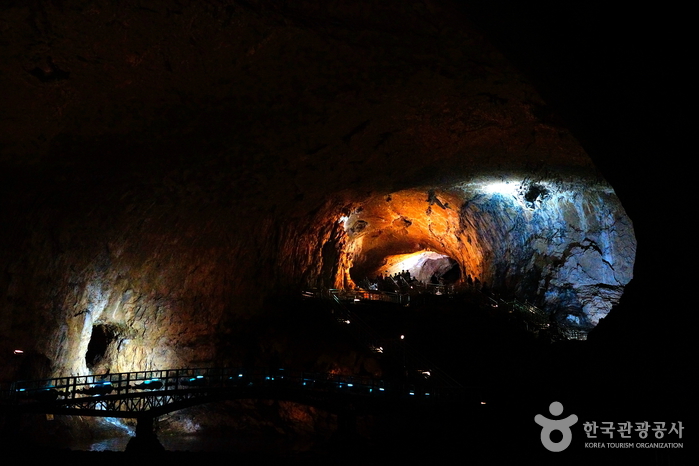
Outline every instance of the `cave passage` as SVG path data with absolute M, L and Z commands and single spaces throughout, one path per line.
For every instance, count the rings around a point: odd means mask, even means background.
M 378 276 L 391 277 L 403 274 L 423 284 L 438 283 L 440 279 L 447 283 L 455 283 L 460 277 L 460 268 L 457 262 L 449 256 L 428 250 L 411 253 L 390 255 L 386 257 L 378 264 L 372 265 L 368 264 L 363 267 L 353 267 L 350 271 L 351 278 L 357 283 L 361 283 L 366 280 L 374 281 Z
M 485 177 L 449 186 L 436 186 L 420 189 L 411 189 L 370 197 L 341 218 L 346 236 L 338 270 L 341 274 L 336 286 L 394 291 L 417 285 L 454 285 L 454 289 L 473 284 L 499 296 L 531 303 L 568 326 L 589 330 L 619 301 L 625 285 L 631 279 L 635 248 L 633 229 L 617 199 L 605 184 L 593 179 L 553 177 L 533 180 L 526 176 L 503 176 Z

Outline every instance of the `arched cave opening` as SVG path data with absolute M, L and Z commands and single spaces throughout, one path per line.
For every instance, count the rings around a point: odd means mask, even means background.
M 107 354 L 110 345 L 116 340 L 117 334 L 115 330 L 112 326 L 105 324 L 97 324 L 93 326 L 91 335 L 85 355 L 86 366 L 90 369 L 92 369 L 99 365 L 104 359 Z
M 443 273 L 441 277 L 445 283 L 450 284 L 456 283 L 460 280 L 461 276 L 461 271 L 457 261 L 450 260 L 450 267 L 447 271 Z
M 525 174 L 475 178 L 468 182 L 399 191 L 367 198 L 348 215 L 342 217 L 345 237 L 337 269 L 348 285 L 371 289 L 379 277 L 394 277 L 386 281 L 385 291 L 394 291 L 407 285 L 399 277 L 404 274 L 424 285 L 456 285 L 452 290 L 470 290 L 472 284 L 497 298 L 536 306 L 542 315 L 558 318 L 563 327 L 592 329 L 620 299 L 624 286 L 631 280 L 635 251 L 633 228 L 618 200 L 606 184 L 597 179 L 558 175 L 539 176 L 536 180 Z
M 361 286 L 367 282 L 374 283 L 378 277 L 401 277 L 410 281 L 415 280 L 423 285 L 430 284 L 454 284 L 461 278 L 461 271 L 458 262 L 449 256 L 429 250 L 422 250 L 416 252 L 401 254 L 392 254 L 377 260 L 355 264 L 350 270 L 350 275 L 353 281 Z

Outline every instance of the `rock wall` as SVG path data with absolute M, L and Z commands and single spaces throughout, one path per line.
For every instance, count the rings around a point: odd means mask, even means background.
M 210 338 L 225 315 L 231 318 L 261 306 L 264 296 L 258 288 L 265 280 L 265 253 L 259 253 L 264 246 L 255 238 L 264 238 L 268 223 L 258 221 L 241 226 L 221 221 L 225 213 L 215 209 L 189 209 L 181 206 L 175 215 L 172 206 L 149 202 L 145 207 L 139 199 L 120 199 L 116 201 L 70 203 L 54 200 L 13 221 L 15 228 L 32 233 L 6 238 L 5 243 L 16 241 L 4 256 L 6 287 L 2 321 L 5 346 L 47 356 L 52 364 L 40 375 L 81 374 L 87 371 L 85 356 L 94 328 L 101 325 L 109 330 L 109 341 L 102 351 L 107 357 L 88 368 L 94 372 L 109 370 L 113 372 L 205 364 L 215 359 L 214 341 Z M 240 230 L 248 227 L 253 231 L 236 237 L 226 233 L 233 226 Z M 249 280 L 248 274 L 256 274 L 260 281 Z
M 484 243 L 487 266 L 482 278 L 496 289 L 512 293 L 560 316 L 563 324 L 573 322 L 589 328 L 596 325 L 620 299 L 624 287 L 632 278 L 636 247 L 633 227 L 618 199 L 608 185 L 593 180 L 579 180 L 574 182 L 536 183 L 525 182 L 526 187 L 515 193 L 475 194 L 462 207 L 462 220 Z M 535 198 L 526 199 L 533 186 L 540 186 L 541 192 Z

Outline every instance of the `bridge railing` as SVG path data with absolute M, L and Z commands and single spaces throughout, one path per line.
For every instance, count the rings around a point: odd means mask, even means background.
M 489 300 L 497 305 L 502 305 L 509 310 L 516 311 L 518 316 L 523 319 L 529 331 L 535 333 L 547 329 L 552 330 L 562 337 L 571 340 L 586 340 L 588 332 L 584 329 L 572 328 L 566 327 L 550 317 L 546 312 L 530 303 L 521 301 L 514 299 L 508 301 L 501 298 L 495 298 L 488 296 Z
M 349 290 L 331 289 L 327 291 L 330 295 L 334 296 L 343 301 L 376 301 L 389 302 L 403 305 L 408 304 L 410 300 L 410 296 L 406 294 L 391 292 L 371 290 Z
M 396 383 L 368 377 L 326 373 L 306 372 L 272 368 L 184 368 L 180 369 L 141 371 L 111 374 L 88 375 L 15 382 L 3 390 L 3 397 L 8 401 L 21 404 L 43 402 L 69 406 L 91 399 L 142 398 L 152 395 L 162 395 L 200 392 L 205 395 L 235 389 L 246 389 L 299 390 L 343 393 L 362 396 L 386 396 L 432 400 L 448 400 L 453 398 L 453 392 L 428 382 L 406 382 Z M 134 404 L 120 404 L 118 410 L 133 409 Z M 114 409 L 105 404 L 101 409 Z

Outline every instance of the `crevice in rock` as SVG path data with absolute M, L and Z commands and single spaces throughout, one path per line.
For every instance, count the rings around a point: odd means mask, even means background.
M 116 326 L 103 323 L 93 325 L 90 339 L 85 356 L 85 360 L 87 368 L 92 370 L 101 364 L 107 355 L 110 347 L 118 341 L 119 337 L 119 332 Z

